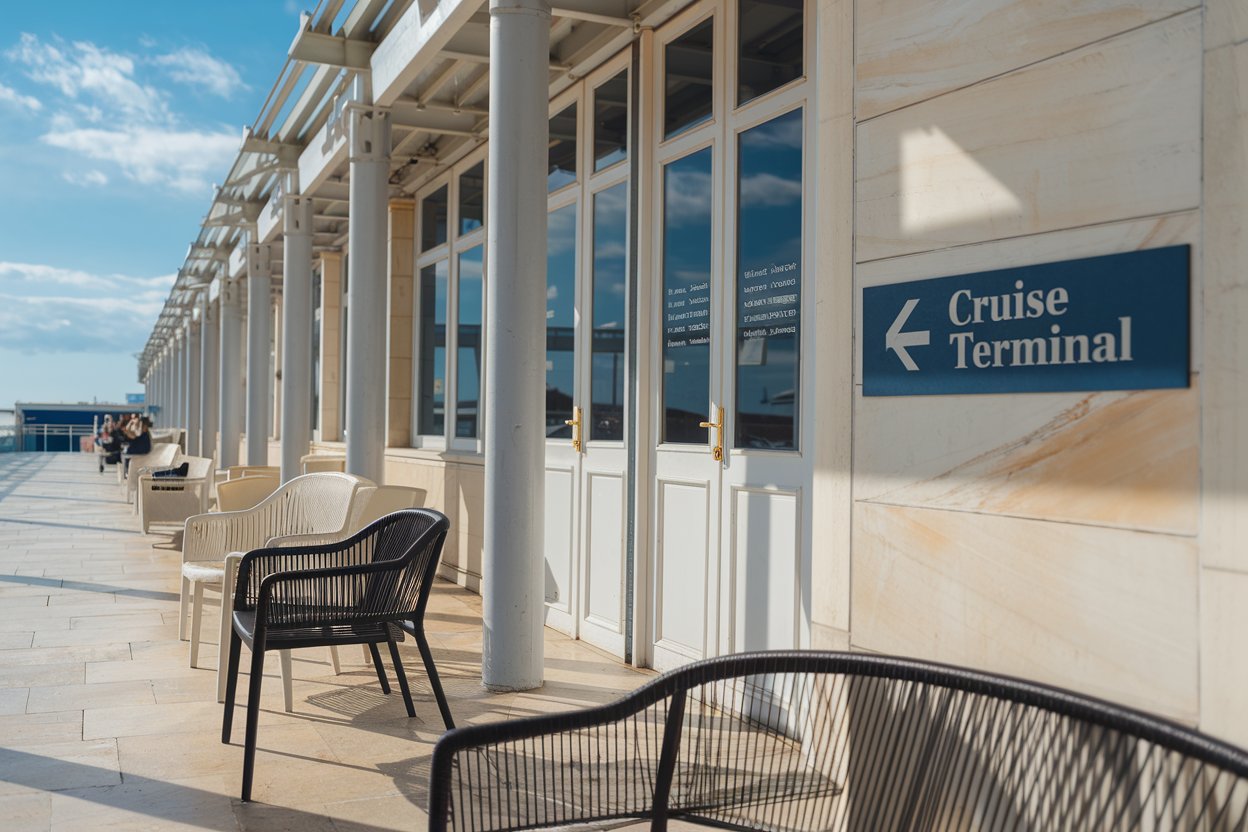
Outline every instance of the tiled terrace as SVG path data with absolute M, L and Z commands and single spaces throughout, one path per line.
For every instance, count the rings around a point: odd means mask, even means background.
M 419 717 L 408 719 L 399 693 L 383 696 L 374 673 L 354 647 L 343 651 L 343 674 L 332 675 L 327 649 L 294 653 L 294 713 L 283 712 L 275 655 L 264 686 L 253 804 L 239 802 L 246 681 L 241 682 L 233 745 L 220 744 L 221 707 L 215 700 L 216 645 L 204 644 L 199 670 L 188 667 L 188 646 L 176 637 L 180 554 L 168 535 L 143 536 L 110 471 L 100 476 L 91 457 L 61 454 L 0 456 L 0 827 L 8 831 L 34 829 L 123 829 L 408 830 L 424 828 L 429 756 L 442 726 L 414 644 L 402 646 Z M 480 598 L 444 581 L 435 588 L 426 621 L 432 647 L 458 725 L 607 702 L 649 678 L 578 642 L 546 631 L 546 685 L 537 692 L 491 695 L 480 686 Z M 215 626 L 204 626 L 205 638 L 214 638 Z

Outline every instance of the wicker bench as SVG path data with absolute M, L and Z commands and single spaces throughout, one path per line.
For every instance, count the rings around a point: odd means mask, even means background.
M 928 663 L 870 655 L 826 652 L 738 654 L 699 662 L 659 677 L 616 703 L 588 710 L 459 728 L 442 736 L 431 761 L 430 830 L 516 830 L 639 820 L 663 830 L 669 821 L 734 829 L 797 830 L 1119 830 L 1248 830 L 1248 753 L 1188 729 L 1133 710 L 1034 683 Z

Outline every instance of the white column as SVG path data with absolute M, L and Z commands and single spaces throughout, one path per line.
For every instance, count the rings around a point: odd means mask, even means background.
M 225 468 L 239 464 L 239 451 L 243 418 L 243 373 L 241 353 L 242 339 L 241 287 L 238 281 L 230 279 L 223 282 L 221 294 L 221 399 L 220 403 L 221 447 L 220 467 Z
M 248 465 L 268 465 L 268 439 L 270 432 L 270 360 L 271 346 L 270 323 L 272 318 L 270 292 L 271 277 L 270 248 L 267 244 L 250 243 L 247 252 L 247 400 L 246 423 Z
M 201 411 L 200 406 L 201 336 L 200 322 L 188 313 L 187 322 L 187 440 L 186 454 L 198 457 L 200 446 Z
M 202 414 L 201 421 L 202 434 L 200 456 L 212 458 L 217 454 L 217 435 L 219 424 L 219 393 L 220 389 L 219 356 L 221 330 L 217 301 L 208 299 L 208 291 L 204 291 L 201 308 L 202 334 L 201 405 Z
M 177 403 L 176 407 L 177 417 L 176 426 L 185 431 L 188 427 L 187 404 L 187 335 L 188 323 L 184 320 L 178 332 L 178 338 L 176 351 L 177 359 Z
M 284 209 L 284 261 L 282 327 L 281 481 L 285 482 L 301 473 L 301 458 L 309 452 L 311 437 L 312 345 L 312 198 L 299 195 L 286 195 Z
M 485 404 L 485 506 L 483 576 L 483 685 L 493 690 L 521 690 L 539 687 L 543 682 L 545 332 L 547 219 L 546 212 L 550 7 L 542 0 L 490 0 L 490 135 L 488 170 L 486 369 Z
M 381 484 L 384 477 L 384 455 L 386 447 L 388 309 L 387 215 L 390 139 L 390 115 L 370 107 L 352 107 L 349 111 L 349 147 L 350 171 L 349 212 L 351 223 L 348 247 L 348 313 L 345 392 L 346 470 Z

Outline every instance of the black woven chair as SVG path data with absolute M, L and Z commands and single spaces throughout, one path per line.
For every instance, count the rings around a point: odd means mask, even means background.
M 442 736 L 433 754 L 429 808 L 430 830 L 517 830 L 638 819 L 664 830 L 669 820 L 739 830 L 1248 830 L 1248 753 L 1196 732 L 1136 711 L 1042 685 L 929 663 L 871 655 L 824 652 L 783 652 L 734 655 L 703 661 L 664 675 L 613 704 L 582 711 L 459 728 Z
M 410 509 L 387 515 L 340 543 L 316 546 L 260 549 L 247 553 L 240 562 L 234 601 L 222 735 L 223 744 L 230 741 L 241 646 L 244 642 L 252 649 L 244 754 L 242 800 L 250 801 L 264 657 L 266 651 L 309 647 L 367 644 L 384 694 L 391 693 L 377 645 L 387 642 L 409 717 L 416 715 L 396 643 L 406 630 L 415 634 L 439 709 L 448 728 L 454 725 L 423 631 L 423 616 L 450 521 L 436 510 Z

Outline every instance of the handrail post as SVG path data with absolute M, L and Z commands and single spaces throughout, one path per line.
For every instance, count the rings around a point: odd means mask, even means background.
M 683 718 L 688 690 L 682 689 L 672 696 L 671 706 L 666 719 L 660 758 L 656 778 L 651 829 L 655 832 L 663 832 L 667 829 L 668 811 L 672 782 L 683 729 Z

